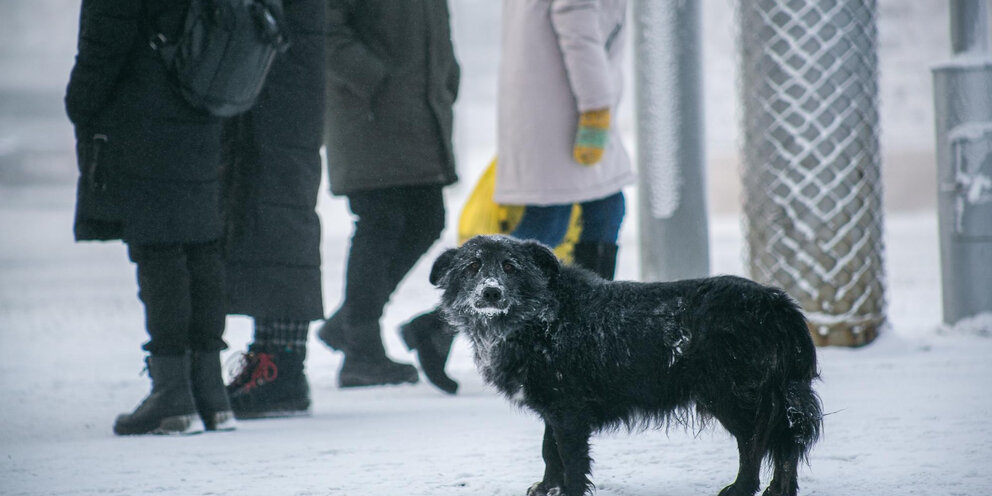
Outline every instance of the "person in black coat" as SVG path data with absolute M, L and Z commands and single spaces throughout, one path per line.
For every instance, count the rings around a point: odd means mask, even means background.
M 238 419 L 307 414 L 310 405 L 309 388 L 304 369 L 309 322 L 324 318 L 321 287 L 320 222 L 315 209 L 322 169 L 319 150 L 322 145 L 324 110 L 324 48 L 325 0 L 284 0 L 284 17 L 290 48 L 276 58 L 254 108 L 225 122 L 224 145 L 225 210 L 228 313 L 254 317 L 254 336 L 238 372 L 228 387 L 235 415 Z
M 167 0 L 83 0 L 81 8 L 78 51 L 65 96 L 66 111 L 75 128 L 79 173 L 74 233 L 77 240 L 122 240 L 127 244 L 129 257 L 136 265 L 140 299 L 145 306 L 146 328 L 150 338 L 143 348 L 151 355 L 146 359 L 153 390 L 134 412 L 118 416 L 113 429 L 118 434 L 141 434 L 153 432 L 191 433 L 209 429 L 231 429 L 234 423 L 221 375 L 219 352 L 226 347 L 222 337 L 225 327 L 223 264 L 220 241 L 222 233 L 220 205 L 220 120 L 190 106 L 170 88 L 165 66 L 148 42 L 148 26 L 154 23 L 165 33 L 179 33 L 187 3 Z
M 438 238 L 446 223 L 442 188 L 457 181 L 452 150 L 452 106 L 458 93 L 459 71 L 451 41 L 447 0 L 400 2 L 388 0 L 330 0 L 327 31 L 327 97 L 326 148 L 331 192 L 346 197 L 355 222 L 347 265 L 343 303 L 317 334 L 330 347 L 344 352 L 345 358 L 338 376 L 339 386 L 347 387 L 416 382 L 419 376 L 414 366 L 390 361 L 384 350 L 379 321 L 388 300 L 405 275 Z

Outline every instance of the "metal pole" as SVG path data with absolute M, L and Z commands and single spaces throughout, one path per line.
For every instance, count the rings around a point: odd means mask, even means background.
M 963 319 L 985 313 L 992 313 L 992 58 L 989 54 L 988 10 L 986 0 L 956 0 L 951 2 L 951 41 L 953 57 L 951 61 L 933 68 L 937 147 L 938 207 L 944 323 L 952 325 Z
M 700 2 L 680 0 L 635 0 L 633 4 L 635 79 L 639 177 L 639 214 L 641 265 L 641 278 L 646 281 L 664 281 L 707 276 L 709 272 L 708 228 L 704 176 L 702 81 L 700 65 L 701 41 Z
M 950 5 L 950 12 L 952 53 L 956 55 L 973 52 L 979 54 L 988 54 L 988 13 L 986 0 L 953 0 Z

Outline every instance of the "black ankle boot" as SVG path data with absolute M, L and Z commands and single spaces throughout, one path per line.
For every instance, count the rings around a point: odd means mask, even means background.
M 149 356 L 146 360 L 147 369 L 152 382 L 152 391 L 132 413 L 118 415 L 113 428 L 115 434 L 120 435 L 155 434 L 170 434 L 185 435 L 203 432 L 204 426 L 197 412 L 190 384 L 190 359 L 188 354 L 176 356 Z
M 345 326 L 343 334 L 347 337 L 347 345 L 345 349 L 345 359 L 339 372 L 338 381 L 340 388 L 359 387 L 409 383 L 416 383 L 420 379 L 416 368 L 409 364 L 397 363 L 387 357 L 381 338 L 381 333 L 378 323 L 372 323 L 358 326 Z
M 301 416 L 309 415 L 310 401 L 309 386 L 304 370 L 304 353 L 288 351 L 269 352 L 257 350 L 251 350 L 243 355 L 239 370 L 232 382 L 226 387 L 235 418 L 242 419 Z
M 436 311 L 432 311 L 418 316 L 400 327 L 400 332 L 404 342 L 409 350 L 416 352 L 422 369 L 430 382 L 448 394 L 456 394 L 459 384 L 453 380 L 445 373 L 444 369 L 454 338 L 454 333 L 449 330 Z
M 191 356 L 191 378 L 192 392 L 198 411 L 207 431 L 230 431 L 236 428 L 235 416 L 230 405 L 223 378 L 219 352 L 200 352 L 194 351 Z
M 579 242 L 574 245 L 573 258 L 575 265 L 587 269 L 608 280 L 613 280 L 615 273 L 618 246 L 613 243 L 605 243 Z
M 353 354 L 346 354 L 338 378 L 339 388 L 346 388 L 377 386 L 410 383 L 418 383 L 419 375 L 416 368 L 409 364 L 397 363 L 384 356 L 370 356 Z
M 320 328 L 317 333 L 318 338 L 326 345 L 334 350 L 348 352 L 350 347 L 345 333 L 343 312 L 339 310 L 325 321 Z

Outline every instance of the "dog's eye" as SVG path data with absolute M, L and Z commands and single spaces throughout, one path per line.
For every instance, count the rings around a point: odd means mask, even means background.
M 516 271 L 516 267 L 511 263 L 507 261 L 505 261 L 502 265 L 503 271 L 508 274 L 512 274 Z
M 472 273 L 473 274 L 477 273 L 480 270 L 481 266 L 481 262 L 477 260 L 471 262 L 468 266 L 468 271 Z

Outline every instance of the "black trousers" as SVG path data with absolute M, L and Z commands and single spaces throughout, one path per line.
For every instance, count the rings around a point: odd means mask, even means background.
M 224 290 L 224 264 L 221 243 L 216 240 L 203 243 L 178 243 L 143 245 L 129 244 L 128 249 L 129 258 L 137 265 L 138 295 L 145 307 L 146 329 L 151 339 L 142 347 L 153 355 L 179 355 L 191 350 L 205 352 L 218 351 L 227 348 L 223 338 L 226 316 Z
M 359 192 L 348 195 L 349 208 L 356 217 L 346 271 L 344 314 L 346 323 L 354 325 L 377 324 L 391 295 L 408 272 L 439 237 L 445 226 L 445 211 L 441 186 L 398 187 Z

